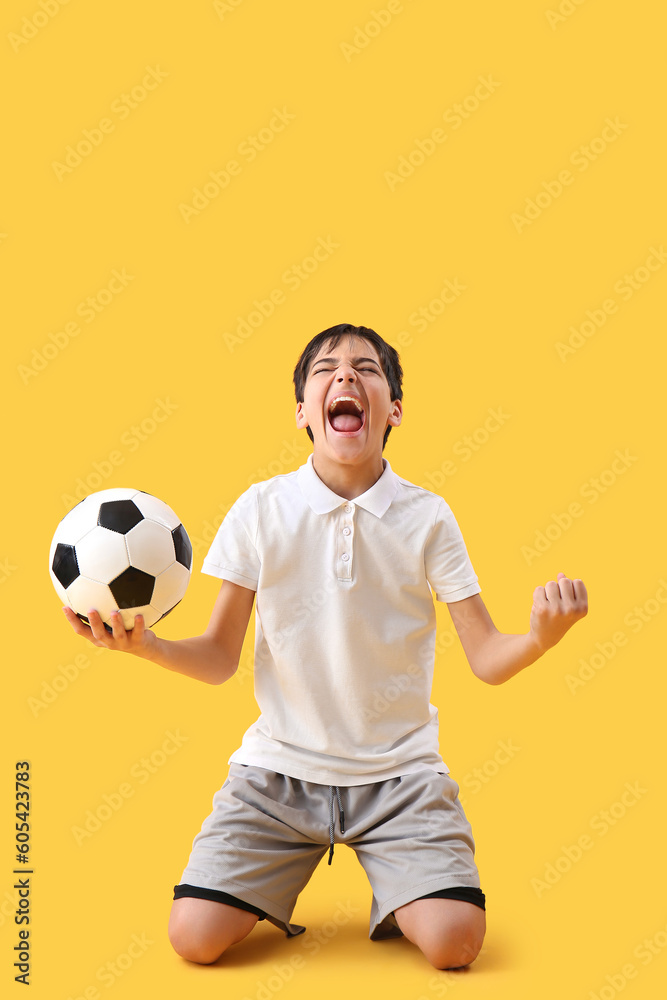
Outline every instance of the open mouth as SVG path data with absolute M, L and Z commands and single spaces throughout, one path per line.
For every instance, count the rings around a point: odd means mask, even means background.
M 328 408 L 328 417 L 331 427 L 339 433 L 353 434 L 359 432 L 365 424 L 365 412 L 358 397 L 343 395 L 333 399 Z

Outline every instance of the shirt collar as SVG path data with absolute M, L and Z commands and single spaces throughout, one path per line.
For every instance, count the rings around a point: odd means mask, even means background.
M 305 464 L 298 469 L 298 482 L 304 497 L 315 514 L 329 513 L 347 502 L 358 506 L 381 518 L 388 509 L 398 490 L 399 478 L 393 471 L 387 459 L 383 459 L 384 469 L 383 473 L 373 486 L 364 493 L 350 501 L 334 493 L 319 477 L 313 468 L 313 455 L 311 454 Z

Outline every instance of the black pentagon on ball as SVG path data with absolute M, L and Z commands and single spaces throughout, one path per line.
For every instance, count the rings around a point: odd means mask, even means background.
M 125 535 L 143 519 L 142 513 L 132 500 L 117 500 L 105 502 L 100 505 L 98 516 L 98 525 Z
M 119 608 L 123 609 L 140 607 L 150 604 L 155 582 L 155 577 L 131 566 L 108 585 Z
M 65 590 L 80 574 L 74 546 L 58 543 L 53 557 L 52 568 L 54 574 Z
M 182 524 L 178 524 L 180 525 L 172 531 L 176 560 L 188 569 L 190 569 L 192 562 L 192 546 L 188 536 Z

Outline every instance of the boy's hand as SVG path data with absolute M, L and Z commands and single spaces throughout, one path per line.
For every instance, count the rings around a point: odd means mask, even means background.
M 107 631 L 98 612 L 91 610 L 88 614 L 90 626 L 86 625 L 75 613 L 70 607 L 63 607 L 65 616 L 76 633 L 99 647 L 131 653 L 149 659 L 154 651 L 157 643 L 157 637 L 152 630 L 145 628 L 143 616 L 136 616 L 133 629 L 126 631 L 120 612 L 113 612 L 111 616 L 112 634 Z
M 534 592 L 530 621 L 530 633 L 542 652 L 554 646 L 573 625 L 587 614 L 588 604 L 586 587 L 581 579 L 570 580 L 564 573 L 558 572 L 557 581 L 548 581 L 544 587 L 537 587 Z

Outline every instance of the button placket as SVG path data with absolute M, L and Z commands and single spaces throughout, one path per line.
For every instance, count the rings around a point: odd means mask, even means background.
M 354 522 L 354 505 L 348 502 L 341 506 L 337 530 L 337 579 L 349 582 L 352 578 L 353 556 Z

